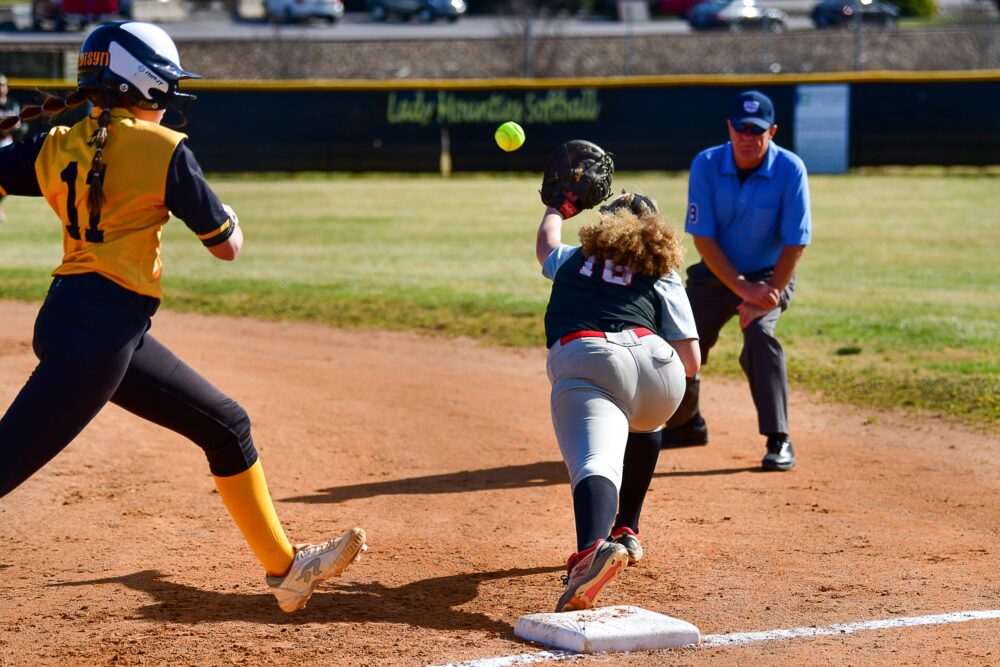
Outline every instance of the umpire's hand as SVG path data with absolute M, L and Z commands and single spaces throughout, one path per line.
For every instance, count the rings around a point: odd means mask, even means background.
M 740 329 L 744 329 L 754 321 L 774 308 L 761 308 L 745 301 L 738 306 L 739 320 Z
M 763 309 L 768 310 L 778 305 L 780 301 L 780 291 L 773 286 L 763 281 L 755 283 L 743 282 L 743 288 L 739 296 L 746 302 Z

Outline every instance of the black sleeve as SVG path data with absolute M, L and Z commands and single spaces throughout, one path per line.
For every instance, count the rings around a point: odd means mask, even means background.
M 174 215 L 182 220 L 199 238 L 205 246 L 210 247 L 226 241 L 232 234 L 235 228 L 219 199 L 211 189 L 204 177 L 203 173 L 192 152 L 183 140 L 175 149 L 168 171 L 164 199 L 165 204 Z
M 24 140 L 16 142 L 0 149 L 0 195 L 42 196 L 35 168 L 35 162 L 48 133 L 41 133 Z

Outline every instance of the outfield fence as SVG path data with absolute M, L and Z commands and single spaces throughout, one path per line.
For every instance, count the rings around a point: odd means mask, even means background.
M 985 72 L 824 74 L 818 75 L 630 77 L 578 79 L 519 79 L 444 81 L 324 81 L 188 82 L 199 98 L 186 131 L 205 169 L 216 171 L 371 171 L 418 172 L 537 171 L 552 147 L 572 138 L 588 138 L 616 153 L 619 170 L 685 170 L 698 150 L 726 140 L 724 119 L 731 98 L 740 89 L 759 88 L 775 101 L 780 144 L 803 151 L 803 91 L 838 90 L 844 102 L 843 117 L 829 116 L 829 134 L 843 133 L 844 167 L 895 165 L 1000 165 L 1000 136 L 995 113 L 1000 107 L 1000 71 Z M 528 139 L 522 150 L 503 154 L 493 142 L 493 128 L 510 119 L 524 125 Z M 66 89 L 65 81 L 16 80 L 11 83 L 23 102 L 38 95 L 37 91 Z M 811 140 L 824 140 L 824 117 L 812 118 Z

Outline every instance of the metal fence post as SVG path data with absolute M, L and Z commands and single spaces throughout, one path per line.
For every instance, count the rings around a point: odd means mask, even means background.
M 446 124 L 442 124 L 440 130 L 440 143 L 441 147 L 439 161 L 439 170 L 442 177 L 447 178 L 451 176 L 452 172 L 452 161 L 450 143 L 450 127 Z
M 854 52 L 855 70 L 860 71 L 864 69 L 863 58 L 863 45 L 862 24 L 860 6 L 860 2 L 858 2 L 854 10 L 853 25 L 855 33 L 855 47 Z
M 1000 18 L 998 22 L 989 24 L 989 34 L 986 51 L 984 67 L 987 69 L 994 69 L 998 67 L 997 56 L 997 50 L 998 32 L 1000 32 Z
M 626 32 L 626 43 L 625 66 L 624 75 L 628 76 L 632 74 L 634 63 L 634 41 L 633 10 L 624 2 L 618 4 L 618 7 L 625 10 Z
M 764 33 L 764 43 L 762 57 L 762 70 L 766 73 L 771 71 L 771 57 L 770 53 L 771 47 L 771 19 L 769 15 L 765 13 L 762 25 Z
M 534 13 L 529 9 L 525 22 L 524 39 L 525 37 L 525 78 L 532 78 L 534 66 L 534 36 L 533 32 L 534 20 Z

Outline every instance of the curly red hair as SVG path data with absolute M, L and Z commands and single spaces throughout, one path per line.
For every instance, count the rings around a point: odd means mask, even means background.
M 681 267 L 683 263 L 683 250 L 680 235 L 675 228 L 667 223 L 651 198 L 627 192 L 600 209 L 601 218 L 599 224 L 580 227 L 579 234 L 584 256 L 613 261 L 616 265 L 627 266 L 635 273 L 655 277 L 661 276 Z

